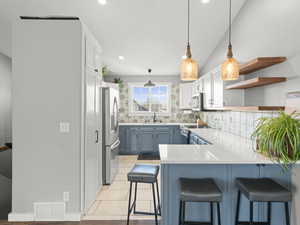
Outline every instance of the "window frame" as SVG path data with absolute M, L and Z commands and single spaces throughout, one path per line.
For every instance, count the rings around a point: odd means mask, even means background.
M 146 83 L 139 82 L 136 82 L 132 83 L 128 83 L 128 91 L 129 97 L 128 101 L 129 109 L 129 116 L 151 116 L 155 113 L 153 112 L 139 112 L 133 111 L 133 88 L 136 87 L 144 87 L 144 84 Z M 157 115 L 162 116 L 170 116 L 171 114 L 171 92 L 172 84 L 169 82 L 155 82 L 156 86 L 166 86 L 167 88 L 167 112 L 156 112 Z

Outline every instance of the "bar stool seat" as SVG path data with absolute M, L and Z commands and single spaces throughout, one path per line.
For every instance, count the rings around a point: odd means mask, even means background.
M 195 202 L 218 202 L 222 201 L 222 193 L 216 184 L 213 179 L 208 178 L 202 179 L 197 179 L 181 178 L 180 181 L 181 188 L 180 199 L 184 201 Z
M 222 200 L 222 193 L 221 191 L 213 179 L 209 178 L 198 179 L 186 178 L 179 178 L 180 188 L 180 195 L 179 218 L 179 225 L 192 224 L 207 224 L 214 225 L 214 217 L 213 208 L 215 202 L 217 206 L 218 225 L 221 225 L 220 204 Z M 209 203 L 210 207 L 210 222 L 196 221 L 186 221 L 185 218 L 186 203 L 188 202 L 205 202 Z
M 158 165 L 140 164 L 136 164 L 133 168 L 128 174 L 128 181 L 134 182 L 147 183 L 151 183 L 156 182 L 157 177 L 159 172 L 159 167 Z
M 292 193 L 287 189 L 271 179 L 267 178 L 253 179 L 255 178 L 237 178 L 236 180 L 236 184 L 237 186 L 240 190 L 250 201 L 261 202 L 284 202 L 291 201 L 292 199 Z

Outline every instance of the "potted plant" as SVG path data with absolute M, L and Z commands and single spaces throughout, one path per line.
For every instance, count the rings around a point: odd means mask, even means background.
M 288 168 L 299 160 L 300 160 L 300 120 L 299 118 L 300 114 L 297 113 L 287 114 L 281 111 L 278 117 L 270 118 L 266 118 L 264 117 L 259 119 L 259 122 L 252 136 L 257 142 L 257 151 L 267 156 L 281 164 L 286 168 Z
M 124 85 L 123 80 L 122 80 L 119 78 L 114 78 L 114 83 L 118 84 L 120 88 L 123 88 Z

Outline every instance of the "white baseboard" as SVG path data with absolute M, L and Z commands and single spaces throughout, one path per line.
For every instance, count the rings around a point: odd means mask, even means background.
M 11 222 L 28 222 L 37 221 L 34 217 L 34 213 L 10 213 L 8 216 L 8 221 Z M 81 213 L 70 213 L 65 215 L 64 221 L 80 221 L 81 219 Z M 58 221 L 56 220 L 50 219 L 52 220 L 50 221 Z
M 32 213 L 9 213 L 8 217 L 8 221 L 11 222 L 23 222 L 34 221 L 34 214 Z
M 70 213 L 65 215 L 65 220 L 63 221 L 80 221 L 81 219 L 81 213 Z

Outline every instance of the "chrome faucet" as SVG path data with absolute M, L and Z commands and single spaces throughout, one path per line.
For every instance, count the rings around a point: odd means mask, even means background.
M 154 111 L 153 119 L 153 123 L 156 123 L 157 121 L 157 117 L 155 112 Z

